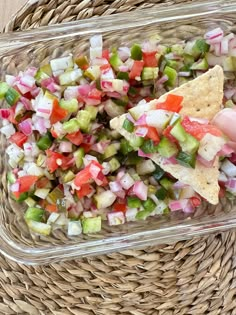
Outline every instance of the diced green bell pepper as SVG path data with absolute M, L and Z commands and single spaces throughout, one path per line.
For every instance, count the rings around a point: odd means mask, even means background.
M 67 132 L 68 133 L 72 133 L 78 131 L 80 129 L 80 125 L 78 120 L 77 118 L 74 118 L 70 119 L 70 120 L 63 123 L 63 130 Z
M 156 195 L 156 196 L 159 200 L 163 200 L 167 197 L 168 191 L 163 187 L 162 187 L 158 189 L 155 195 Z
M 181 151 L 180 151 L 176 157 L 176 159 L 178 162 L 180 164 L 186 167 L 195 168 L 196 160 L 196 153 L 191 154 Z
M 123 128 L 127 131 L 131 133 L 134 131 L 134 125 L 131 121 L 126 118 L 123 123 L 122 128 Z
M 167 65 L 164 69 L 164 72 L 163 73 L 168 77 L 168 81 L 166 83 L 168 86 L 173 87 L 175 85 L 176 81 L 178 75 L 176 70 L 168 66 Z
M 44 151 L 50 148 L 52 144 L 53 140 L 51 135 L 49 132 L 43 136 L 37 141 L 36 145 L 37 145 L 39 149 Z
M 127 200 L 127 204 L 129 208 L 140 208 L 142 204 L 140 199 L 136 197 L 128 197 Z
M 123 63 L 119 56 L 117 52 L 113 53 L 109 60 L 110 63 L 113 68 L 117 71 L 119 70 L 119 67 L 123 65 Z
M 144 80 L 153 80 L 157 79 L 159 71 L 159 68 L 157 67 L 144 67 L 141 75 L 141 79 Z
M 134 60 L 142 60 L 142 50 L 140 45 L 136 44 L 134 44 L 131 48 L 131 58 Z
M 129 73 L 127 72 L 118 72 L 117 75 L 117 79 L 129 81 Z
M 144 140 L 144 142 L 140 148 L 143 152 L 147 154 L 152 153 L 156 153 L 158 150 L 158 145 L 154 145 L 154 142 L 150 139 L 148 140 Z
M 15 105 L 20 98 L 20 94 L 14 89 L 15 88 L 9 87 L 5 94 L 5 99 L 10 106 L 11 106 Z
M 152 175 L 156 181 L 158 181 L 164 176 L 165 172 L 159 165 L 156 165 L 156 169 Z

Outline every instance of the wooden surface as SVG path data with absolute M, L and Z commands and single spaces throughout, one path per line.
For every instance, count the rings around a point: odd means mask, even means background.
M 14 14 L 28 1 L 26 0 L 0 0 L 0 29 L 2 32 L 2 29 L 7 22 L 13 14 Z

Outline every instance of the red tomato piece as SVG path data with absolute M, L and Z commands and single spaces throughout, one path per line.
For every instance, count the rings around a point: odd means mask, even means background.
M 90 167 L 90 165 L 87 165 L 85 168 L 78 173 L 77 174 L 74 180 L 75 185 L 79 187 L 81 187 L 83 185 L 88 183 L 91 178 Z
M 109 70 L 111 68 L 110 64 L 104 64 L 100 66 L 100 70 L 103 71 Z
M 153 52 L 143 52 L 142 54 L 145 68 L 146 67 L 157 67 L 158 63 L 156 56 L 157 52 L 155 51 L 151 51 Z
M 190 198 L 190 200 L 192 204 L 193 207 L 197 207 L 201 205 L 201 199 L 197 197 L 194 196 Z
M 12 135 L 9 139 L 9 141 L 16 144 L 17 146 L 22 147 L 23 147 L 23 144 L 27 141 L 28 137 L 24 134 L 20 132 L 16 132 L 16 133 Z
M 104 58 L 108 60 L 109 60 L 109 50 L 108 49 L 104 49 L 102 52 L 102 58 Z
M 215 126 L 207 124 L 203 124 L 196 121 L 190 121 L 190 119 L 186 116 L 185 116 L 181 123 L 181 124 L 184 128 L 186 132 L 190 134 L 198 140 L 200 140 L 208 133 L 212 134 L 212 135 L 221 137 L 222 136 L 222 132 Z
M 129 74 L 129 78 L 131 79 L 135 79 L 136 77 L 140 77 L 144 66 L 144 61 L 140 60 L 134 60 L 134 61 L 133 65 Z
M 56 98 L 53 102 L 53 107 L 52 112 L 50 118 L 50 120 L 51 124 L 55 124 L 56 122 L 60 121 L 66 117 L 68 113 L 67 110 L 64 109 L 59 106 L 59 103 L 57 99 Z
M 124 203 L 115 202 L 113 205 L 113 210 L 118 212 L 120 211 L 122 212 L 126 212 L 127 208 L 126 204 Z
M 148 128 L 148 132 L 146 136 L 148 138 L 154 141 L 155 142 L 159 142 L 160 140 L 158 133 L 158 132 L 155 127 L 148 126 L 144 126 Z
M 19 191 L 20 193 L 27 192 L 30 190 L 31 186 L 33 186 L 36 182 L 38 180 L 38 176 L 28 175 L 24 175 L 26 176 L 23 176 L 17 179 L 17 183 L 18 181 L 20 188 L 19 186 Z
M 47 160 L 46 158 L 46 163 L 47 169 L 48 169 L 50 173 L 52 173 L 57 169 L 62 165 L 63 161 L 64 156 L 61 154 L 57 152 L 53 152 L 52 150 L 46 150 Z M 59 163 L 58 164 L 59 160 L 61 160 L 61 164 L 60 166 Z
M 83 148 L 85 153 L 88 153 L 91 149 L 91 144 L 84 143 L 80 143 L 82 144 L 79 146 Z
M 168 111 L 177 112 L 177 113 L 181 110 L 182 106 L 181 105 L 183 98 L 182 96 L 172 94 L 168 94 L 166 100 L 164 102 L 156 104 L 156 109 L 163 109 Z
M 101 100 L 102 94 L 102 92 L 95 88 L 93 88 L 88 94 L 88 98 L 97 100 Z
M 45 188 L 50 181 L 49 180 L 47 177 L 42 177 L 39 179 L 38 180 L 36 184 L 36 187 L 39 188 Z
M 56 204 L 52 204 L 46 203 L 44 207 L 45 210 L 49 212 L 58 212 L 58 210 Z
M 88 196 L 93 190 L 93 189 L 90 184 L 83 184 L 80 189 L 81 190 L 76 190 L 76 193 L 79 199 L 80 197 L 80 199 L 83 198 L 84 196 Z
M 75 145 L 79 146 L 83 141 L 83 137 L 82 133 L 78 130 L 77 132 L 71 133 L 66 135 L 66 138 Z

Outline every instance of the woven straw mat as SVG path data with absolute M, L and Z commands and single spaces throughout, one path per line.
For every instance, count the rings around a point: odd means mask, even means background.
M 158 246 L 141 250 L 131 250 L 120 253 L 87 258 L 39 267 L 25 266 L 8 260 L 0 256 L 0 314 L 26 314 L 85 315 L 92 314 L 116 315 L 121 314 L 128 315 L 185 315 L 189 314 L 196 315 L 231 315 L 236 314 L 236 234 L 234 230 L 185 241 L 181 241 L 175 244 Z M 18 12 L 5 27 L 5 31 L 33 28 L 45 25 L 86 18 L 96 15 L 107 15 L 139 8 L 166 5 L 185 1 L 137 0 L 120 0 L 112 1 L 106 0 L 84 1 L 74 0 L 45 0 L 35 1 L 31 1 Z

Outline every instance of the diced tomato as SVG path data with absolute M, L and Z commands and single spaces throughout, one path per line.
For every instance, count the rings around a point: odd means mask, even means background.
M 17 146 L 22 147 L 23 147 L 23 144 L 27 141 L 28 137 L 24 134 L 20 132 L 14 132 L 16 133 L 12 135 L 9 139 L 9 141 L 16 144 Z
M 52 173 L 57 169 L 58 169 L 60 165 L 59 165 L 58 161 L 61 160 L 61 165 L 63 162 L 63 158 L 65 157 L 61 154 L 57 152 L 53 152 L 52 150 L 46 150 L 47 160 L 46 158 L 46 163 L 47 169 L 48 169 L 50 173 Z
M 109 63 L 108 64 L 104 64 L 100 66 L 100 70 L 103 71 L 109 70 L 111 67 Z
M 90 169 L 90 165 L 87 165 L 85 168 L 78 173 L 77 174 L 74 180 L 75 185 L 79 187 L 80 187 L 85 184 L 86 184 L 90 181 L 91 177 Z
M 58 212 L 57 205 L 56 204 L 52 204 L 46 203 L 44 207 L 45 210 L 49 212 Z
M 8 118 L 7 119 L 8 121 L 14 124 L 18 124 L 17 120 L 15 118 L 15 111 L 16 105 L 14 105 L 9 108 L 10 114 Z
M 212 135 L 221 137 L 222 136 L 222 132 L 215 126 L 207 124 L 203 124 L 196 121 L 190 121 L 190 119 L 186 116 L 185 116 L 181 123 L 181 124 L 184 128 L 186 132 L 190 134 L 198 140 L 200 140 L 208 133 L 212 134 Z
M 58 138 L 58 135 L 52 127 L 50 131 L 53 138 Z
M 193 196 L 193 197 L 190 198 L 190 200 L 192 204 L 193 207 L 197 207 L 201 205 L 201 199 L 198 197 Z
M 92 160 L 90 164 L 89 164 L 82 170 L 78 173 L 77 174 L 74 180 L 74 182 L 76 186 L 80 187 L 85 184 L 86 184 L 92 179 L 94 179 L 97 183 L 98 185 L 103 186 L 108 184 L 107 180 L 105 176 L 99 169 L 102 170 L 102 165 L 96 161 Z M 98 173 L 97 170 L 94 174 L 94 168 L 92 171 L 91 167 L 94 166 L 98 167 Z
M 71 133 L 66 135 L 66 138 L 75 145 L 79 146 L 82 142 L 83 141 L 83 137 L 82 133 L 78 130 L 77 132 Z
M 182 96 L 172 94 L 168 94 L 166 100 L 164 102 L 156 104 L 156 109 L 163 109 L 168 111 L 177 112 L 177 113 L 181 110 L 182 106 L 181 105 L 183 98 Z
M 155 51 L 151 51 L 153 52 L 143 52 L 142 54 L 145 68 L 146 67 L 157 67 L 158 63 L 157 58 L 156 60 L 156 56 L 157 52 Z
M 88 98 L 97 100 L 101 100 L 102 94 L 102 92 L 95 88 L 93 88 L 88 94 Z
M 155 142 L 159 142 L 160 140 L 157 129 L 154 127 L 148 126 L 144 126 L 148 128 L 148 133 L 147 131 L 146 137 L 154 141 Z
M 28 99 L 29 100 L 31 100 L 33 97 L 30 92 L 28 92 L 24 94 L 24 97 Z
M 62 170 L 66 170 L 70 168 L 74 165 L 74 157 L 70 156 L 62 156 L 62 163 L 59 167 L 63 168 L 62 169 Z
M 178 140 L 170 134 L 171 129 L 172 131 L 173 126 L 169 126 L 163 131 L 162 135 L 169 139 L 170 141 L 174 143 L 178 143 Z
M 30 190 L 31 186 L 33 186 L 36 182 L 38 180 L 38 176 L 28 175 L 24 175 L 26 176 L 23 176 L 17 179 L 17 181 L 19 184 L 19 191 L 20 193 L 27 192 Z
M 113 210 L 119 212 L 119 211 L 126 212 L 127 208 L 126 204 L 124 203 L 115 202 L 113 205 Z
M 136 77 L 140 77 L 144 66 L 144 62 L 141 60 L 134 60 L 134 61 L 133 65 L 129 74 L 129 78 L 131 79 L 135 79 Z
M 48 178 L 46 177 L 41 177 L 36 183 L 36 187 L 39 188 L 45 188 L 48 184 L 50 182 Z
M 79 146 L 83 148 L 85 153 L 88 153 L 91 149 L 91 144 L 84 143 L 80 143 L 82 144 Z
M 102 52 L 102 58 L 106 58 L 105 59 L 109 60 L 109 49 L 104 49 Z
M 66 117 L 68 113 L 67 111 L 59 106 L 59 103 L 57 99 L 56 98 L 53 102 L 53 107 L 52 112 L 50 118 L 50 120 L 51 124 L 55 124 L 56 122 L 60 121 Z
M 76 190 L 76 193 L 79 199 L 80 197 L 80 199 L 83 198 L 84 196 L 88 196 L 93 190 L 93 189 L 90 184 L 83 184 L 80 189 L 81 190 Z

